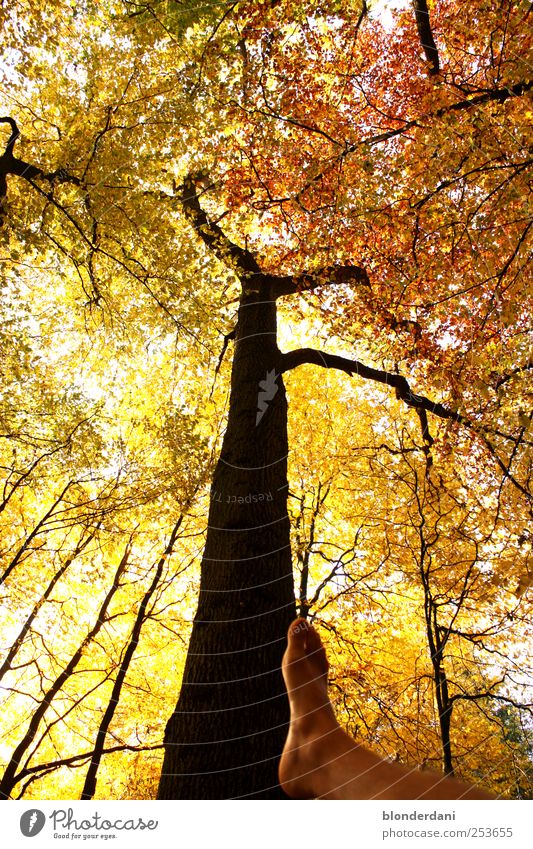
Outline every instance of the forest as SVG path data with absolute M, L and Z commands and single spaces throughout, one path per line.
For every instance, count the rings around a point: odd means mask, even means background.
M 276 770 L 287 731 L 288 704 L 279 669 L 289 623 L 299 614 L 314 623 L 329 653 L 329 692 L 342 727 L 386 759 L 474 781 L 500 798 L 533 799 L 533 668 L 531 241 L 533 5 L 525 0 L 308 0 L 47 0 L 0 3 L 3 39 L 0 48 L 0 797 L 4 799 L 177 799 L 284 798 Z

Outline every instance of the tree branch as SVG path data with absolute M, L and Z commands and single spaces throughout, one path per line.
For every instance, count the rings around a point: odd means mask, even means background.
M 300 365 L 307 363 L 341 370 L 350 375 L 356 374 L 363 378 L 372 380 L 394 388 L 397 397 L 405 402 L 408 406 L 431 412 L 441 418 L 448 419 L 465 424 L 466 420 L 458 413 L 448 409 L 439 403 L 433 402 L 424 396 L 416 395 L 411 391 L 408 381 L 401 375 L 373 368 L 365 365 L 359 361 L 309 348 L 300 348 L 281 355 L 281 372 L 288 371 Z
M 519 366 L 510 372 L 510 373 L 499 376 L 494 385 L 494 387 L 496 390 L 514 377 L 522 372 L 533 369 L 533 362 L 529 362 L 525 364 L 520 366 Z
M 354 152 L 360 147 L 372 146 L 402 134 L 414 128 L 420 127 L 429 119 L 443 117 L 450 113 L 458 111 L 464 111 L 486 103 L 495 102 L 502 104 L 511 97 L 519 97 L 530 91 L 533 87 L 533 79 L 518 82 L 514 86 L 491 89 L 444 106 L 433 112 L 405 122 L 402 126 L 356 142 L 348 146 L 341 155 L 342 159 Z M 323 174 L 315 175 L 314 179 L 320 178 Z
M 246 249 L 242 248 L 231 241 L 217 224 L 209 219 L 206 213 L 202 208 L 199 201 L 196 185 L 199 175 L 187 175 L 180 187 L 180 198 L 186 216 L 206 245 L 220 260 L 233 269 L 238 276 L 246 279 L 263 273 L 252 253 Z
M 309 348 L 302 348 L 280 354 L 279 372 L 283 373 L 304 364 L 312 364 L 327 368 L 335 368 L 350 375 L 354 374 L 394 388 L 398 399 L 403 401 L 406 405 L 415 409 L 420 419 L 424 439 L 427 449 L 433 442 L 428 429 L 426 412 L 430 412 L 440 418 L 460 423 L 476 434 L 486 446 L 507 478 L 525 495 L 528 500 L 532 500 L 532 494 L 511 474 L 509 466 L 505 464 L 486 435 L 488 429 L 476 424 L 458 412 L 447 408 L 442 403 L 434 402 L 424 396 L 413 393 L 406 378 L 400 375 L 366 366 L 359 361 Z M 503 434 L 504 438 L 512 439 L 512 437 Z
M 420 42 L 425 54 L 429 67 L 428 71 L 429 75 L 439 74 L 440 68 L 438 50 L 433 36 L 427 4 L 426 0 L 413 0 L 413 5 Z
M 368 14 L 368 8 L 366 0 L 362 0 L 361 12 L 355 26 L 355 36 L 357 37 L 362 24 L 364 20 Z
M 273 293 L 275 298 L 300 292 L 313 290 L 324 285 L 348 285 L 354 282 L 370 287 L 369 277 L 365 269 L 358 266 L 344 265 L 324 268 L 312 273 L 306 273 L 275 277 L 270 278 L 273 283 Z
M 524 710 L 533 715 L 532 705 L 530 704 L 518 702 L 508 697 L 495 694 L 488 690 L 487 692 L 476 694 L 469 694 L 463 693 L 455 694 L 449 698 L 451 703 L 461 700 L 468 701 L 476 701 L 484 699 L 490 699 L 509 704 L 520 710 Z
M 224 340 L 223 345 L 218 361 L 215 371 L 213 385 L 210 394 L 209 399 L 211 400 L 217 376 L 221 367 L 225 353 L 227 349 L 230 340 L 236 340 L 236 328 L 233 328 L 230 332 L 224 335 Z
M 342 161 L 357 150 L 369 148 L 406 133 L 412 129 L 421 127 L 429 120 L 435 118 L 441 118 L 452 112 L 468 110 L 486 103 L 493 102 L 503 103 L 511 97 L 519 97 L 530 91 L 533 87 L 533 79 L 520 81 L 511 87 L 494 88 L 445 106 L 417 118 L 406 121 L 399 127 L 347 144 L 334 163 Z M 333 166 L 331 162 L 311 179 L 307 181 L 295 195 L 273 200 L 277 203 L 300 199 L 307 190 L 326 175 Z
M 20 132 L 14 119 L 7 117 L 1 117 L 0 123 L 10 124 L 12 131 L 7 143 L 4 153 L 0 157 L 0 225 L 3 223 L 7 193 L 7 175 L 13 175 L 21 177 L 31 183 L 34 179 L 44 179 L 51 183 L 55 182 L 68 182 L 78 185 L 82 185 L 81 179 L 69 174 L 65 169 L 61 168 L 53 172 L 46 173 L 39 167 L 26 162 L 14 156 L 14 146 L 20 136 Z
M 10 125 L 12 132 L 10 137 L 6 145 L 4 156 L 13 156 L 14 146 L 20 135 L 20 132 L 16 123 L 15 120 L 9 117 L 0 118 L 0 123 L 6 123 Z
M 19 781 L 29 775 L 36 774 L 38 778 L 42 777 L 39 773 L 45 774 L 65 766 L 75 766 L 79 764 L 81 766 L 92 757 L 93 750 L 81 753 L 46 763 L 23 768 L 19 774 Z M 111 754 L 117 752 L 129 751 L 132 752 L 153 751 L 164 748 L 162 742 L 161 744 L 149 745 L 145 746 L 141 745 L 125 744 L 113 746 L 104 749 L 103 754 Z

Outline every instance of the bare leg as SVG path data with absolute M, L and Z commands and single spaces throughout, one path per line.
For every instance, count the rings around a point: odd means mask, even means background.
M 494 798 L 483 791 L 457 780 L 435 773 L 409 769 L 382 759 L 348 736 L 337 723 L 327 691 L 328 661 L 318 633 L 304 619 L 298 619 L 289 627 L 288 646 L 283 659 L 282 669 L 289 696 L 291 715 L 289 732 L 282 756 L 279 771 L 280 782 L 286 793 L 293 798 L 362 799 L 488 799 Z

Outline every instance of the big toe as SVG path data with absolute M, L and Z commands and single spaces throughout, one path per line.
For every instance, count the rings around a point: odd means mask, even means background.
M 312 681 L 316 681 L 327 673 L 328 663 L 325 651 L 319 636 L 315 629 L 303 619 L 296 619 L 289 627 L 287 649 L 283 658 L 282 669 L 289 692 L 304 686 Z

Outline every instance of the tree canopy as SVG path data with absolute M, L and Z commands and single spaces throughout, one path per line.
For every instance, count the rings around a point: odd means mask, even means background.
M 279 347 L 289 406 L 288 505 L 296 606 L 318 624 L 332 656 L 331 685 L 339 716 L 350 731 L 385 755 L 410 763 L 453 770 L 505 797 L 532 797 L 532 566 L 531 221 L 531 5 L 510 0 L 314 3 L 267 0 L 248 2 L 20 2 L 1 7 L 4 38 L 0 64 L 1 368 L 0 401 L 2 619 L 0 623 L 3 793 L 14 798 L 152 798 L 157 791 L 165 727 L 180 687 L 197 600 L 209 505 L 227 495 L 210 488 L 230 409 L 231 361 L 240 298 L 262 278 L 277 301 Z

